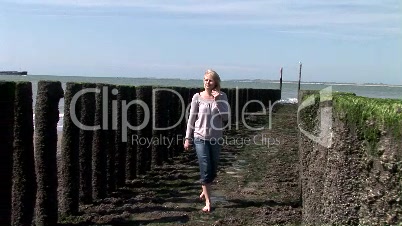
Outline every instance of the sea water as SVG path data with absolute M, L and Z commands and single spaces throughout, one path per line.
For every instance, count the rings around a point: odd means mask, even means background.
M 147 85 L 169 87 L 173 86 L 184 87 L 199 87 L 201 90 L 203 86 L 203 81 L 200 79 L 172 79 L 150 78 L 110 77 L 91 77 L 40 75 L 16 76 L 1 75 L 0 80 L 13 81 L 28 81 L 32 82 L 33 94 L 33 106 L 36 102 L 37 85 L 39 80 L 56 81 L 60 81 L 64 90 L 66 82 L 104 83 L 108 84 L 141 86 L 139 85 Z M 354 84 L 346 83 L 342 84 L 338 83 L 323 82 L 305 83 L 301 82 L 301 90 L 320 90 L 331 86 L 333 91 L 347 92 L 354 93 L 359 96 L 378 98 L 402 99 L 402 85 L 368 84 Z M 265 80 L 251 80 L 245 79 L 243 80 L 223 80 L 221 83 L 222 87 L 227 88 L 240 88 L 269 89 L 279 89 L 279 81 Z M 297 96 L 298 82 L 290 81 L 284 81 L 282 85 L 282 98 L 281 102 L 293 103 L 297 103 Z M 64 106 L 64 99 L 61 99 L 59 104 L 60 118 L 58 125 L 58 130 L 62 129 Z

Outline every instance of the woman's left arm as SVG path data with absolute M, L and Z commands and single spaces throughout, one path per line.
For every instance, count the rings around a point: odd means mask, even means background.
M 229 116 L 229 109 L 230 109 L 227 96 L 224 92 L 218 92 L 220 93 L 213 98 L 215 98 L 215 102 L 220 115 L 221 116 L 223 121 L 227 121 Z

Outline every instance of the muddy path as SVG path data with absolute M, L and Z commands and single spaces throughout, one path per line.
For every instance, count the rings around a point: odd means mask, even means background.
M 245 128 L 245 125 L 240 125 L 238 130 L 232 125 L 232 130 L 225 132 L 226 144 L 222 150 L 220 166 L 217 179 L 213 185 L 212 200 L 214 208 L 211 213 L 204 213 L 200 210 L 204 205 L 198 198 L 201 188 L 198 182 L 199 176 L 198 165 L 194 152 L 187 152 L 174 159 L 172 164 L 157 168 L 143 177 L 128 182 L 127 186 L 118 190 L 111 197 L 90 205 L 84 205 L 80 207 L 81 215 L 59 220 L 61 225 L 197 225 L 299 225 L 301 220 L 301 207 L 298 166 L 298 154 L 296 105 L 288 105 L 275 106 L 276 111 L 272 115 L 272 126 L 270 130 L 268 116 L 252 116 L 247 118 L 247 125 L 254 127 L 266 126 L 261 130 L 255 131 Z

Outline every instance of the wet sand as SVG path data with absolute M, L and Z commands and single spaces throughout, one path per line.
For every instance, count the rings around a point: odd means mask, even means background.
M 199 176 L 198 165 L 194 152 L 186 152 L 175 158 L 172 164 L 160 167 L 137 179 L 131 181 L 127 181 L 127 185 L 114 193 L 110 197 L 90 205 L 80 205 L 80 215 L 58 220 L 64 225 L 91 225 L 96 224 L 119 225 L 141 225 L 154 224 L 175 225 L 179 224 L 192 225 L 254 225 L 299 224 L 301 220 L 301 207 L 298 162 L 297 122 L 296 105 L 286 104 L 278 107 L 272 118 L 272 129 L 268 129 L 269 121 L 268 116 L 260 116 L 250 117 L 246 122 L 251 126 L 258 127 L 265 125 L 265 129 L 258 131 L 250 131 L 241 124 L 239 130 L 233 129 L 224 133 L 231 142 L 224 146 L 221 156 L 220 167 L 217 178 L 213 185 L 212 200 L 214 209 L 211 213 L 205 214 L 200 209 L 205 205 L 197 198 L 202 189 L 198 183 Z M 252 141 L 247 144 L 243 143 L 246 138 Z M 61 134 L 59 134 L 59 145 L 61 140 Z

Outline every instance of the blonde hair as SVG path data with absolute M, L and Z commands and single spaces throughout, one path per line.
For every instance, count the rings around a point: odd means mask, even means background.
M 207 75 L 211 76 L 213 80 L 214 80 L 216 85 L 215 89 L 218 91 L 220 91 L 221 87 L 220 82 L 221 84 L 221 80 L 220 77 L 217 72 L 211 69 L 208 69 L 204 74 L 204 78 Z

